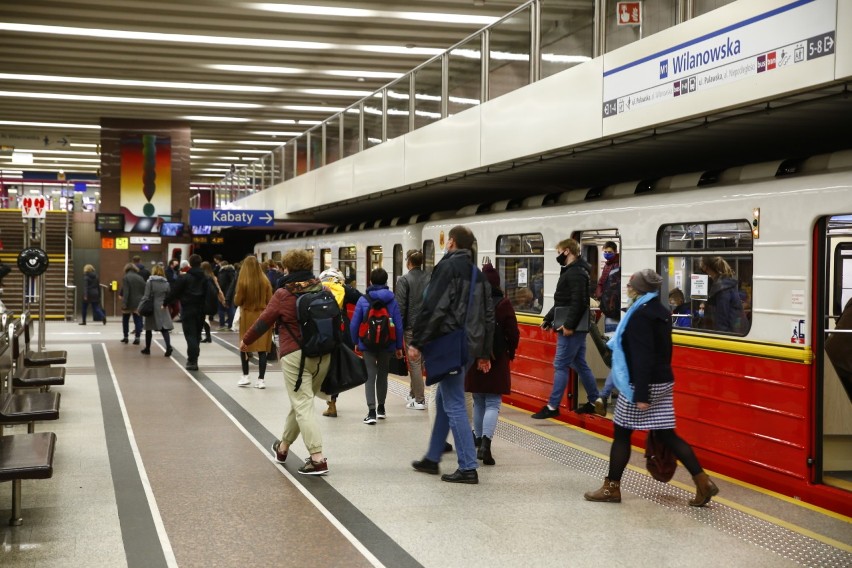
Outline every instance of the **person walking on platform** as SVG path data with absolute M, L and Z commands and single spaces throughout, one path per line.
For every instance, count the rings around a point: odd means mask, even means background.
M 368 408 L 367 416 L 363 420 L 364 424 L 375 425 L 377 419 L 386 419 L 385 403 L 388 389 L 388 374 L 390 357 L 395 356 L 400 359 L 403 355 L 403 326 L 401 314 L 393 293 L 387 286 L 388 273 L 382 268 L 375 268 L 370 275 L 370 285 L 363 296 L 357 302 L 350 325 L 351 338 L 363 355 L 368 377 L 365 387 L 366 401 Z
M 401 312 L 404 331 L 404 339 L 406 350 L 411 344 L 413 324 L 419 314 L 423 301 L 423 295 L 430 278 L 422 269 L 423 253 L 418 250 L 409 250 L 406 255 L 406 263 L 408 271 L 405 275 L 399 277 L 394 290 Z M 424 367 L 422 359 L 415 360 L 409 359 L 408 364 L 410 384 L 410 390 L 407 400 L 407 408 L 417 410 L 425 410 L 425 388 L 423 376 Z
M 198 359 L 200 352 L 199 343 L 202 325 L 205 318 L 204 309 L 207 281 L 207 277 L 201 267 L 202 259 L 197 253 L 189 256 L 189 268 L 183 276 L 179 277 L 164 301 L 164 305 L 170 304 L 176 300 L 180 300 L 182 309 L 181 324 L 187 346 L 187 362 L 185 368 L 189 370 L 198 370 Z
M 239 331 L 241 337 L 245 335 L 272 298 L 272 288 L 260 265 L 255 256 L 251 255 L 244 260 L 237 280 L 234 304 L 240 308 Z M 271 336 L 274 331 L 270 328 L 256 340 L 247 346 L 247 351 L 240 351 L 240 358 L 242 369 L 242 376 L 238 382 L 238 386 L 245 387 L 250 386 L 249 373 L 249 358 L 252 352 L 257 352 L 259 363 L 258 378 L 254 386 L 259 389 L 265 389 L 265 376 L 268 354 L 272 344 Z
M 235 284 L 237 276 L 235 268 L 228 261 L 223 259 L 218 264 L 219 269 L 216 275 L 217 284 L 220 290 L 223 294 L 224 302 L 220 302 L 218 309 L 218 316 L 219 326 L 218 331 L 231 331 L 236 307 L 228 296 L 229 291 Z
M 86 325 L 86 319 L 89 305 L 92 304 L 93 321 L 101 320 L 104 326 L 107 322 L 105 314 L 100 304 L 100 282 L 92 264 L 86 264 L 83 269 L 84 275 L 83 297 L 82 308 L 82 320 L 80 325 Z
M 205 261 L 201 263 L 201 268 L 207 278 L 210 279 L 217 289 L 218 307 L 220 310 L 225 301 L 225 296 L 220 286 L 217 278 L 214 274 L 214 268 L 209 262 Z M 202 343 L 210 343 L 212 342 L 210 321 L 213 320 L 214 316 L 205 316 L 202 321 L 202 330 L 204 335 L 203 339 L 199 335 L 199 341 Z
M 354 308 L 362 294 L 353 287 L 345 284 L 343 275 L 339 270 L 331 268 L 323 271 L 319 277 L 324 287 L 331 291 L 338 303 L 346 330 L 349 330 L 348 305 Z M 322 415 L 328 417 L 336 418 L 338 416 L 336 404 L 339 395 L 334 394 L 328 402 L 328 406 Z M 352 339 L 351 333 L 344 333 L 342 339 L 349 348 L 354 350 L 355 344 Z
M 138 273 L 143 279 L 143 280 L 147 281 L 150 276 L 150 272 L 142 262 L 140 256 L 136 255 L 132 257 L 132 263 L 136 269 Z
M 494 330 L 494 311 L 490 296 L 490 287 L 479 269 L 473 265 L 472 247 L 475 241 L 473 233 L 466 226 L 455 226 L 448 232 L 447 253 L 435 267 L 426 291 L 421 311 L 415 322 L 409 354 L 410 359 L 419 360 L 423 346 L 430 341 L 459 329 L 464 329 L 467 342 L 467 370 L 475 363 L 480 371 L 487 373 L 491 368 L 490 355 Z M 477 464 L 474 441 L 465 407 L 464 384 L 465 373 L 448 374 L 439 380 L 435 399 L 436 417 L 426 454 L 421 460 L 411 463 L 415 470 L 431 474 L 439 474 L 439 463 L 445 447 L 448 431 L 452 431 L 458 459 L 458 468 L 454 473 L 443 475 L 441 479 L 445 482 L 478 484 Z M 473 294 L 472 302 L 467 301 L 472 288 Z
M 125 272 L 120 291 L 120 296 L 122 304 L 122 326 L 123 336 L 122 343 L 128 343 L 129 339 L 129 321 L 132 316 L 134 323 L 134 345 L 139 345 L 142 328 L 142 318 L 136 311 L 139 303 L 144 295 L 146 282 L 144 278 L 138 274 L 136 266 L 132 263 L 125 264 Z
M 487 372 L 483 372 L 477 368 L 472 368 L 468 371 L 465 381 L 465 390 L 473 395 L 473 416 L 474 436 L 479 442 L 477 459 L 482 460 L 484 465 L 496 465 L 491 450 L 502 401 L 502 394 L 511 394 L 511 384 L 510 361 L 514 359 L 514 355 L 519 343 L 519 331 L 516 316 L 511 301 L 503 295 L 499 274 L 489 262 L 481 268 L 491 287 L 491 301 L 494 305 L 495 319 L 495 327 L 491 353 L 491 369 Z
M 280 359 L 290 406 L 281 438 L 272 445 L 272 451 L 277 463 L 284 463 L 288 455 L 289 449 L 300 433 L 310 454 L 298 472 L 304 475 L 325 475 L 329 472 L 327 460 L 323 454 L 322 437 L 315 414 L 313 398 L 326 396 L 319 390 L 328 371 L 331 356 L 305 357 L 302 371 L 300 376 L 300 365 L 302 354 L 300 342 L 302 334 L 297 315 L 296 302 L 298 294 L 321 291 L 323 285 L 312 273 L 313 257 L 311 252 L 301 249 L 293 249 L 284 254 L 283 262 L 288 274 L 279 281 L 281 286 L 273 295 L 269 303 L 254 323 L 243 336 L 239 350 L 244 351 L 278 322 L 279 330 Z M 297 381 L 301 381 L 297 390 Z
M 629 461 L 631 450 L 631 436 L 634 430 L 653 430 L 660 441 L 670 448 L 691 474 L 696 486 L 696 495 L 688 504 L 698 507 L 706 505 L 718 492 L 718 488 L 702 469 L 690 445 L 676 434 L 673 401 L 674 378 L 671 366 L 672 348 L 670 311 L 660 302 L 659 293 L 663 278 L 651 269 L 644 269 L 632 275 L 627 286 L 627 291 L 630 307 L 620 321 L 614 336 L 608 344 L 613 351 L 613 379 L 620 392 L 614 414 L 614 437 L 610 452 L 609 472 L 601 488 L 584 494 L 586 500 L 600 502 L 621 502 L 620 488 L 622 475 Z
M 149 355 L 153 332 L 160 331 L 166 347 L 165 357 L 170 357 L 173 352 L 170 341 L 170 331 L 174 328 L 168 309 L 164 304 L 165 299 L 170 289 L 164 270 L 161 265 L 157 265 L 152 268 L 151 275 L 146 283 L 144 295 L 140 303 L 150 299 L 153 307 L 153 313 L 145 318 L 145 347 L 141 350 L 142 354 Z
M 558 243 L 556 249 L 558 254 L 557 261 L 562 267 L 560 275 L 554 295 L 554 306 L 544 317 L 541 327 L 545 329 L 553 329 L 555 316 L 558 310 L 565 310 L 564 321 L 557 322 L 555 330 L 558 334 L 556 355 L 554 359 L 554 380 L 548 404 L 530 417 L 534 419 L 544 419 L 558 416 L 560 403 L 568 386 L 568 368 L 574 369 L 579 375 L 589 401 L 578 408 L 577 413 L 596 413 L 602 415 L 606 414 L 604 402 L 599 396 L 595 377 L 585 359 L 587 331 L 579 331 L 583 318 L 588 316 L 589 304 L 589 264 L 581 258 L 579 244 L 576 240 L 568 238 Z

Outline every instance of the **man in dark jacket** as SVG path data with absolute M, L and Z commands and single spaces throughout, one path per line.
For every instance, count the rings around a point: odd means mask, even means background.
M 559 307 L 564 314 L 564 321 L 557 322 L 555 331 L 558 335 L 553 386 L 548 403 L 538 412 L 532 415 L 533 419 L 543 419 L 559 416 L 559 405 L 568 385 L 568 371 L 571 367 L 578 373 L 588 396 L 588 401 L 577 409 L 578 413 L 597 413 L 605 416 L 605 405 L 598 392 L 596 379 L 585 359 L 586 343 L 589 326 L 585 326 L 586 331 L 576 331 L 584 318 L 588 318 L 589 302 L 589 265 L 580 256 L 579 243 L 573 239 L 566 239 L 557 244 L 557 261 L 562 267 L 554 297 L 554 306 L 543 319 L 542 329 L 554 329 L 554 316 Z
M 407 267 L 409 272 L 398 278 L 394 292 L 402 314 L 405 343 L 406 347 L 410 347 L 413 334 L 413 324 L 419 314 L 423 301 L 423 295 L 430 278 L 422 269 L 423 253 L 418 250 L 409 250 L 406 255 Z M 410 391 L 407 404 L 407 408 L 418 410 L 425 410 L 425 391 L 423 379 L 423 372 L 422 359 L 418 360 L 409 359 Z
M 475 362 L 478 369 L 487 373 L 490 369 L 490 353 L 493 340 L 495 318 L 493 305 L 490 299 L 490 287 L 479 269 L 474 270 L 471 250 L 474 243 L 473 233 L 466 226 L 456 226 L 448 232 L 447 254 L 434 268 L 419 315 L 415 320 L 411 342 L 408 353 L 410 359 L 417 360 L 421 357 L 421 349 L 428 342 L 461 328 L 466 330 L 468 350 L 468 370 Z M 477 463 L 473 437 L 465 406 L 464 381 L 466 372 L 445 376 L 437 385 L 436 402 L 436 416 L 427 452 L 423 459 L 412 463 L 414 470 L 438 475 L 440 460 L 445 447 L 447 435 L 451 429 L 455 441 L 459 467 L 454 473 L 442 475 L 442 481 L 473 484 L 478 484 Z M 471 285 L 475 287 L 472 302 L 468 305 Z M 471 280 L 472 272 L 476 280 Z
M 189 257 L 189 270 L 181 277 L 177 279 L 164 301 L 164 306 L 168 306 L 176 300 L 180 300 L 182 311 L 181 323 L 187 346 L 186 370 L 198 370 L 198 359 L 200 352 L 199 343 L 203 321 L 205 317 L 204 309 L 207 278 L 200 266 L 202 261 L 200 255 L 194 254 Z
M 141 256 L 135 255 L 132 259 L 132 263 L 137 268 L 138 274 L 142 277 L 144 281 L 147 281 L 150 276 L 150 272 L 141 261 Z
M 226 260 L 220 260 L 218 263 L 218 271 L 217 278 L 219 287 L 226 296 L 227 307 L 219 303 L 218 307 L 219 331 L 228 330 L 232 327 L 235 310 L 233 299 L 232 287 L 235 287 L 236 279 L 236 272 L 234 267 Z M 232 297 L 227 297 L 230 292 Z

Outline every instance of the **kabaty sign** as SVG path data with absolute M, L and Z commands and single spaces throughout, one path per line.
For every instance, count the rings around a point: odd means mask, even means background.
M 616 6 L 617 26 L 630 26 L 641 25 L 641 8 L 642 2 L 636 1 L 631 2 L 617 2 Z

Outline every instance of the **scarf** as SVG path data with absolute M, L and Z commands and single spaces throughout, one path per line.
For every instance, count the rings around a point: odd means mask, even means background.
M 658 297 L 660 293 L 652 292 L 643 295 L 636 299 L 619 322 L 618 326 L 613 337 L 607 342 L 607 346 L 612 350 L 612 366 L 611 370 L 615 387 L 619 390 L 620 394 L 627 397 L 627 400 L 633 401 L 634 391 L 630 381 L 629 371 L 625 355 L 622 344 L 622 336 L 633 313 L 641 306 Z

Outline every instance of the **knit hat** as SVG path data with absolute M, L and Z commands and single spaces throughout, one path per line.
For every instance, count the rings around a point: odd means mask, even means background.
M 499 274 L 491 263 L 487 263 L 483 265 L 482 270 L 483 275 L 485 276 L 493 289 L 500 289 L 500 278 Z
M 629 285 L 635 290 L 642 293 L 654 292 L 659 290 L 663 280 L 661 276 L 651 269 L 643 269 L 633 274 L 629 281 Z
M 344 283 L 344 278 L 342 274 L 339 270 L 333 268 L 329 268 L 320 273 L 319 278 L 323 282 L 331 280 L 335 281 L 339 283 Z

